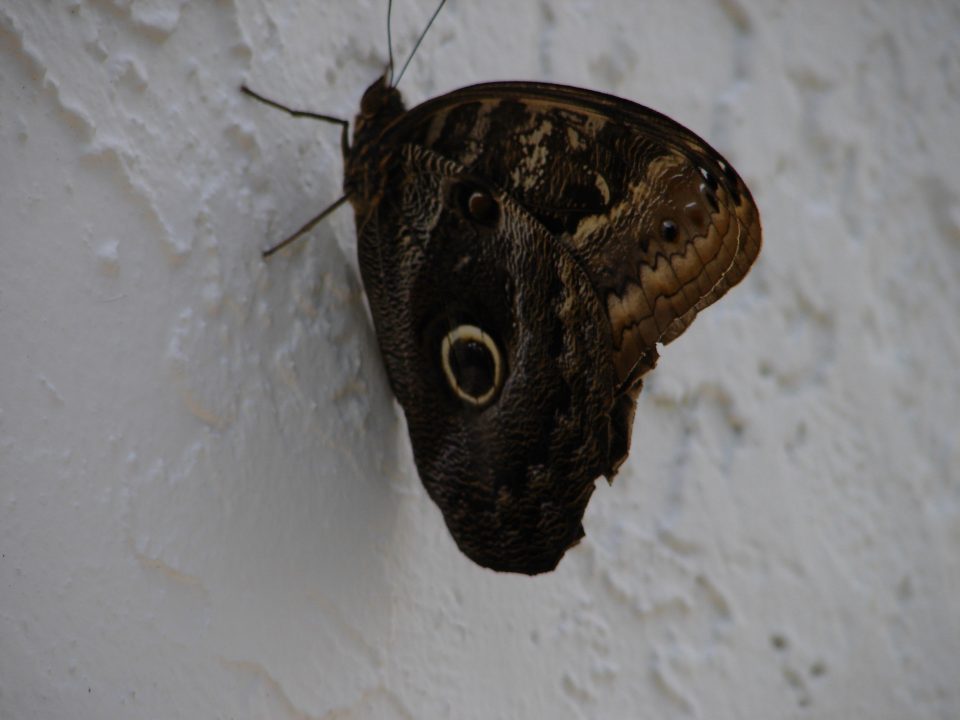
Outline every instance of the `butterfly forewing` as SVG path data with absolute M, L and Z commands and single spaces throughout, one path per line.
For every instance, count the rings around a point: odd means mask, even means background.
M 426 102 L 406 113 L 382 134 L 385 145 L 409 143 L 433 149 L 510 194 L 583 264 L 608 312 L 611 325 L 614 360 L 621 381 L 626 381 L 642 358 L 660 342 L 670 342 L 690 324 L 697 312 L 718 299 L 744 276 L 760 249 L 759 215 L 747 187 L 729 164 L 695 134 L 660 113 L 619 98 L 575 88 L 537 83 L 492 83 L 465 88 Z

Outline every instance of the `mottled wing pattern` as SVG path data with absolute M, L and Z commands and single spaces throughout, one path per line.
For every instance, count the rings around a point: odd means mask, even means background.
M 666 116 L 626 100 L 591 91 L 540 83 L 508 82 L 471 86 L 429 101 L 409 111 L 383 135 L 388 144 L 410 143 L 428 147 L 507 192 L 575 255 L 589 275 L 610 319 L 613 360 L 622 387 L 630 387 L 656 360 L 656 342 L 669 342 L 683 332 L 699 311 L 716 301 L 743 278 L 761 249 L 760 217 L 749 191 L 732 166 L 698 136 Z
M 406 144 L 386 160 L 382 196 L 358 222 L 359 260 L 382 352 L 395 394 L 405 411 L 416 463 L 423 482 L 462 551 L 478 563 L 491 568 L 531 574 L 552 570 L 566 550 L 583 536 L 581 518 L 597 477 L 609 469 L 614 382 L 605 329 L 605 313 L 586 274 L 567 250 L 506 193 L 469 174 L 464 167 L 422 146 Z M 495 401 L 481 409 L 466 405 L 451 393 L 440 367 L 438 351 L 444 332 L 465 321 L 483 328 L 503 351 L 507 378 Z M 470 218 L 461 201 L 465 192 L 488 191 L 498 210 L 496 223 L 479 223 Z

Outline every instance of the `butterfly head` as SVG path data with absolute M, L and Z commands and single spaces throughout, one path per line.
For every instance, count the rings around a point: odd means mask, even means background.
M 353 135 L 353 148 L 359 148 L 369 144 L 377 139 L 385 127 L 405 112 L 405 107 L 400 92 L 394 87 L 389 84 L 388 76 L 384 74 L 368 87 L 362 96 L 359 113 L 355 117 Z

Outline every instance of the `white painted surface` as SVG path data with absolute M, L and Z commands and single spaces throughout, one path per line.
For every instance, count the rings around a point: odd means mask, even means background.
M 414 474 L 404 427 L 383 375 L 358 279 L 351 214 L 344 209 L 298 249 L 264 265 L 257 253 L 338 195 L 341 170 L 336 129 L 285 117 L 248 101 L 236 91 L 241 80 L 292 104 L 348 116 L 384 62 L 384 2 L 72 0 L 3 0 L 0 17 L 0 718 L 959 718 L 960 706 L 960 10 L 955 2 L 471 2 L 451 0 L 402 83 L 411 103 L 464 84 L 493 79 L 545 79 L 611 91 L 663 110 L 706 136 L 728 155 L 755 191 L 765 225 L 765 250 L 749 279 L 669 347 L 640 401 L 632 457 L 612 488 L 601 484 L 587 513 L 587 537 L 552 574 L 532 579 L 479 570 L 458 552 Z M 427 0 L 397 3 L 394 37 L 405 52 L 432 8 Z

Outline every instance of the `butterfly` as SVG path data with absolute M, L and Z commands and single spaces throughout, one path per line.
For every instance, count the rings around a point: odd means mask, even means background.
M 406 417 L 418 473 L 461 551 L 478 564 L 499 571 L 535 574 L 553 570 L 565 552 L 583 537 L 582 517 L 598 476 L 611 480 L 629 452 L 635 404 L 645 375 L 657 364 L 657 345 L 677 338 L 701 312 L 743 279 L 761 249 L 759 210 L 742 178 L 716 150 L 687 128 L 654 110 L 602 92 L 539 82 L 493 82 L 462 88 L 407 109 L 389 69 L 365 91 L 349 138 L 346 120 L 291 110 L 244 88 L 249 95 L 292 113 L 341 123 L 345 195 L 289 239 L 298 236 L 346 201 L 354 207 L 360 272 L 389 381 Z

